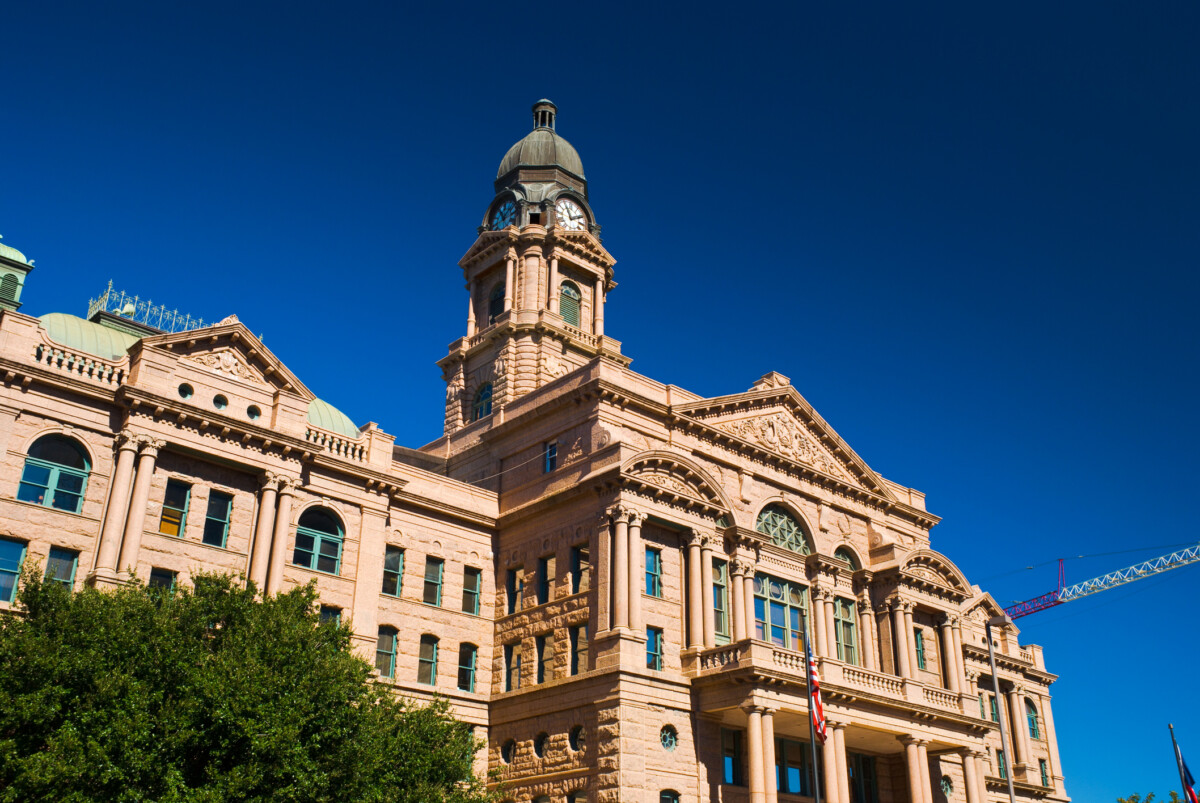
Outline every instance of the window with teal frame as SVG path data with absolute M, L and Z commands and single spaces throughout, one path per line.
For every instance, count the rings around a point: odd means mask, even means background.
M 437 654 L 439 641 L 437 637 L 429 634 L 421 635 L 418 659 L 418 669 L 417 682 L 426 685 L 436 685 Z
M 0 601 L 10 603 L 14 601 L 18 581 L 26 550 L 26 543 L 5 538 L 0 538 Z
M 757 517 L 755 530 L 769 536 L 776 545 L 801 554 L 811 554 L 811 547 L 807 535 L 797 519 L 780 505 L 773 504 L 765 507 Z
M 381 676 L 389 678 L 394 677 L 397 640 L 397 629 L 387 626 L 379 626 L 375 666 Z
M 1005 754 L 1002 749 L 996 749 L 998 777 L 1002 779 L 1007 779 L 1007 768 Z
M 919 669 L 924 670 L 927 668 L 924 635 L 923 631 L 918 628 L 914 628 L 914 641 L 917 664 Z
M 560 285 L 560 313 L 565 323 L 578 328 L 580 324 L 582 295 L 578 287 L 573 282 L 565 281 Z
M 480 614 L 480 607 L 482 574 L 480 569 L 472 567 L 464 567 L 464 583 L 462 607 L 463 612 L 476 615 Z
M 168 569 L 157 567 L 152 567 L 147 584 L 149 588 L 155 588 L 169 593 L 174 590 L 177 578 L 177 572 Z
M 723 727 L 721 731 L 723 783 L 731 785 L 744 786 L 742 738 L 742 731 Z M 780 785 L 779 791 L 788 791 Z
M 712 580 L 715 640 L 720 644 L 725 644 L 729 642 L 730 636 L 728 613 L 729 609 L 728 600 L 728 563 L 723 560 L 714 560 L 712 566 Z
M 442 584 L 444 568 L 444 560 L 433 557 L 427 557 L 424 577 L 423 600 L 426 604 L 440 606 L 442 598 Z
M 1027 726 L 1030 737 L 1034 739 L 1041 739 L 1040 733 L 1037 709 L 1031 701 L 1025 700 Z
M 661 550 L 655 548 L 647 547 L 645 551 L 645 595 L 662 598 L 662 555 Z
M 51 547 L 45 568 L 44 580 L 60 583 L 69 590 L 73 589 L 74 580 L 78 564 L 78 552 L 56 547 Z
M 989 695 L 991 719 L 995 722 L 1000 722 L 999 713 L 999 708 L 997 698 L 993 695 Z
M 385 546 L 385 556 L 383 577 L 381 593 L 398 598 L 401 594 L 404 560 L 404 550 L 398 546 L 389 545 Z
M 807 607 L 808 589 L 802 585 L 759 574 L 754 579 L 754 605 L 756 625 L 755 638 L 773 643 L 777 646 L 794 650 L 803 650 L 802 621 L 807 629 Z
M 158 532 L 169 536 L 182 537 L 184 533 L 190 500 L 191 485 L 175 479 L 169 479 L 166 485 Z
M 206 544 L 224 548 L 227 542 L 233 498 L 229 494 L 214 490 L 210 492 L 208 501 L 202 541 Z
M 834 614 L 835 636 L 838 659 L 850 664 L 858 665 L 858 655 L 856 635 L 855 602 L 838 597 L 833 600 L 834 608 Z
M 476 392 L 472 406 L 472 421 L 477 421 L 492 414 L 492 405 L 493 387 L 491 383 L 486 383 Z
M 879 803 L 879 793 L 876 769 L 876 760 L 874 756 L 856 753 L 847 751 L 848 765 L 848 778 L 851 788 L 851 799 L 856 803 Z
M 812 796 L 813 784 L 811 762 L 811 747 L 809 743 L 779 737 L 776 741 L 776 777 L 778 790 L 787 794 L 806 796 Z
M 324 508 L 309 508 L 301 516 L 298 522 L 293 559 L 295 565 L 331 574 L 339 574 L 344 531 L 339 518 L 331 511 Z
M 681 798 L 678 792 L 671 790 L 662 790 L 659 795 L 659 803 L 680 803 Z
M 652 670 L 661 671 L 663 667 L 663 629 L 655 627 L 647 627 L 647 641 L 646 664 L 647 668 Z
M 1048 770 L 1048 762 L 1044 759 L 1039 759 L 1039 767 L 1042 787 L 1049 787 L 1050 785 Z
M 90 462 L 83 447 L 74 440 L 63 435 L 46 435 L 34 442 L 27 455 L 17 493 L 19 500 L 73 513 L 80 513 L 90 470 Z
M 461 643 L 459 653 L 458 678 L 458 689 L 470 692 L 475 692 L 475 673 L 478 649 L 476 645 L 468 643 Z

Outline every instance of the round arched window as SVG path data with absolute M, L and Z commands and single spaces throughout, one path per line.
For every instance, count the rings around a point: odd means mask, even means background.
M 545 732 L 541 732 L 535 737 L 533 745 L 535 754 L 539 757 L 544 757 L 549 738 L 548 734 Z
M 759 532 L 770 536 L 775 544 L 795 552 L 803 554 L 811 554 L 811 548 L 806 535 L 798 520 L 780 505 L 772 504 L 764 508 L 758 516 L 755 529 Z
M 344 531 L 339 518 L 330 510 L 323 508 L 310 508 L 303 513 L 298 522 L 293 560 L 294 564 L 319 571 L 335 574 L 339 572 Z
M 577 725 L 572 728 L 569 733 L 569 745 L 572 751 L 582 751 L 586 745 L 586 735 L 582 725 Z
M 677 747 L 678 741 L 678 732 L 672 725 L 664 725 L 660 731 L 660 742 L 663 748 L 668 751 L 672 751 Z
M 493 387 L 491 383 L 485 383 L 477 392 L 474 399 L 472 407 L 472 422 L 492 414 L 492 403 Z
M 502 761 L 507 764 L 511 764 L 515 755 L 516 744 L 515 740 L 509 739 L 502 744 L 500 753 Z
M 858 561 L 850 550 L 841 546 L 834 552 L 834 557 L 849 564 L 852 570 L 856 571 L 861 568 Z
M 73 439 L 59 434 L 51 434 L 40 438 L 29 448 L 17 494 L 19 500 L 74 513 L 80 512 L 90 469 L 90 462 L 83 447 Z

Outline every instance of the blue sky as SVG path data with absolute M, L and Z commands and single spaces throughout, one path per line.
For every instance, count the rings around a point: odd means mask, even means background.
M 933 543 L 1005 604 L 1053 588 L 1055 557 L 1101 555 L 1068 561 L 1068 580 L 1081 580 L 1196 539 L 1197 262 L 1200 6 L 1183 3 L 709 5 L 299 3 L 9 3 L 0 14 L 0 235 L 36 260 L 23 312 L 84 311 L 106 282 L 211 320 L 236 312 L 316 392 L 362 423 L 371 419 L 412 447 L 440 435 L 443 391 L 435 361 L 465 328 L 465 296 L 456 262 L 474 240 L 501 156 L 530 127 L 529 104 L 545 95 L 559 104 L 559 132 L 580 149 L 606 246 L 619 259 L 605 324 L 642 373 L 710 396 L 743 390 L 767 370 L 783 372 L 876 471 L 926 492 L 930 509 L 943 517 Z M 1191 690 L 1198 647 L 1194 594 L 1200 568 L 1190 567 L 1022 620 L 1023 639 L 1043 645 L 1056 682 L 1054 708 L 1070 795 L 1084 802 L 1178 787 L 1165 724 L 1174 720 L 1184 749 L 1200 764 L 1200 706 Z

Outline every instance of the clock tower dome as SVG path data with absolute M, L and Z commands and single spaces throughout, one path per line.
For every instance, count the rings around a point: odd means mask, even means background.
M 494 197 L 486 210 L 475 242 L 460 261 L 469 297 L 466 335 L 450 345 L 448 354 L 438 362 L 447 384 L 445 426 L 447 435 L 488 416 L 519 397 L 572 372 L 593 359 L 606 358 L 625 366 L 631 361 L 620 353 L 620 343 L 604 335 L 604 304 L 607 293 L 616 286 L 612 279 L 614 259 L 601 245 L 599 227 L 588 202 L 586 176 L 577 150 L 556 131 L 557 107 L 547 99 L 533 105 L 533 130 L 509 149 L 500 164 L 494 184 Z

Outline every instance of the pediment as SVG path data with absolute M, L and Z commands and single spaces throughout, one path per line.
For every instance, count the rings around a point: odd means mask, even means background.
M 979 592 L 977 597 L 971 600 L 963 612 L 964 618 L 975 623 L 981 628 L 991 617 L 1006 615 L 1005 611 L 994 599 L 989 592 L 980 592 L 977 588 L 973 591 Z M 1008 626 L 1015 635 L 1021 631 L 1015 624 L 1009 624 Z
M 730 507 L 716 482 L 703 470 L 678 456 L 667 452 L 654 451 L 641 454 L 628 461 L 621 471 L 623 480 L 640 488 L 646 494 L 652 496 L 665 495 L 684 502 L 695 503 L 726 513 L 730 512 Z
M 178 359 L 181 364 L 273 392 L 282 391 L 293 393 L 310 402 L 315 396 L 246 327 L 231 316 L 215 326 L 183 332 L 146 337 L 139 342 L 138 347 L 166 351 Z
M 885 483 L 816 412 L 791 385 L 776 385 L 754 389 L 743 394 L 712 398 L 673 407 L 672 410 L 704 426 L 793 462 L 799 463 L 848 485 L 866 490 L 890 500 L 896 499 Z
M 964 575 L 947 558 L 932 550 L 922 549 L 911 553 L 904 558 L 900 570 L 901 576 L 909 580 L 951 591 L 962 599 L 970 597 L 973 592 Z

